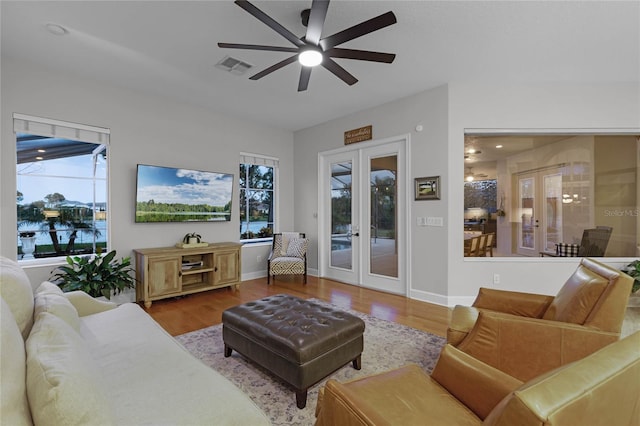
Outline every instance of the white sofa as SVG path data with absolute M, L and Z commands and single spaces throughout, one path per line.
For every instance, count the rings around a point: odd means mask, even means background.
M 33 288 L 25 273 L 15 261 L 0 257 L 1 332 L 0 391 L 0 424 L 5 425 L 182 425 L 269 425 L 269 419 L 239 388 L 192 356 L 136 304 L 128 303 L 118 306 L 112 303 L 98 301 L 81 292 L 62 293 L 56 285 L 45 282 Z

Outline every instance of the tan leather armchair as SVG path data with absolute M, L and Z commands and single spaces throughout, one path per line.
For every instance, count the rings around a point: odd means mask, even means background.
M 521 380 L 527 380 L 552 369 L 581 358 L 619 339 L 633 279 L 620 271 L 589 258 L 584 258 L 556 296 L 549 296 L 481 288 L 473 306 L 455 306 L 447 334 L 447 341 L 472 356 Z
M 431 376 L 427 375 L 419 366 L 412 365 L 345 383 L 330 379 L 320 391 L 316 413 L 316 426 L 409 425 L 430 425 L 544 426 L 607 425 L 627 426 L 640 425 L 640 331 L 632 335 L 605 347 L 583 359 L 562 367 L 524 383 L 470 356 L 450 345 L 446 345 Z

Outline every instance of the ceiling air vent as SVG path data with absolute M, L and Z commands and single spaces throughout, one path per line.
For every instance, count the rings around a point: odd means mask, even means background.
M 223 59 L 216 64 L 216 67 L 231 73 L 235 75 L 242 75 L 254 66 L 247 63 L 237 59 L 226 55 Z

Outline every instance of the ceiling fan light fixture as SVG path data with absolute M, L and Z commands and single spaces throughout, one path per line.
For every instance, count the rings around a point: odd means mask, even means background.
M 348 59 L 392 64 L 396 55 L 388 53 L 364 50 L 343 48 L 337 47 L 342 44 L 397 23 L 397 17 L 390 11 L 323 38 L 324 26 L 330 0 L 313 0 L 309 11 L 302 11 L 301 16 L 304 26 L 308 16 L 307 29 L 305 34 L 301 37 L 293 33 L 247 0 L 236 0 L 234 3 L 289 41 L 296 47 L 291 47 L 230 43 L 218 43 L 218 47 L 225 48 L 295 53 L 281 61 L 248 78 L 252 80 L 257 80 L 296 61 L 302 65 L 298 86 L 298 92 L 307 90 L 312 68 L 320 64 L 334 75 L 350 86 L 358 82 L 356 78 L 336 62 L 334 58 Z
M 467 182 L 471 182 L 474 181 L 474 176 L 472 175 L 467 175 L 465 179 Z
M 298 58 L 299 63 L 304 66 L 309 67 L 314 67 L 321 64 L 323 60 L 323 56 L 321 52 L 316 49 L 311 48 L 303 50 L 299 53 Z

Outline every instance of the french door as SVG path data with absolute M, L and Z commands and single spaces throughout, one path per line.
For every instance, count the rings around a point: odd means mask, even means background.
M 517 185 L 516 185 L 518 205 L 520 214 L 517 230 L 517 253 L 524 256 L 538 256 L 540 252 L 554 252 L 556 243 L 562 242 L 563 220 L 562 213 L 563 195 L 562 174 L 560 169 L 554 167 L 539 171 L 517 174 Z
M 320 275 L 329 278 L 352 284 L 405 295 L 407 287 L 407 234 L 407 195 L 406 138 L 357 149 L 347 148 L 320 154 L 320 196 L 319 245 Z

